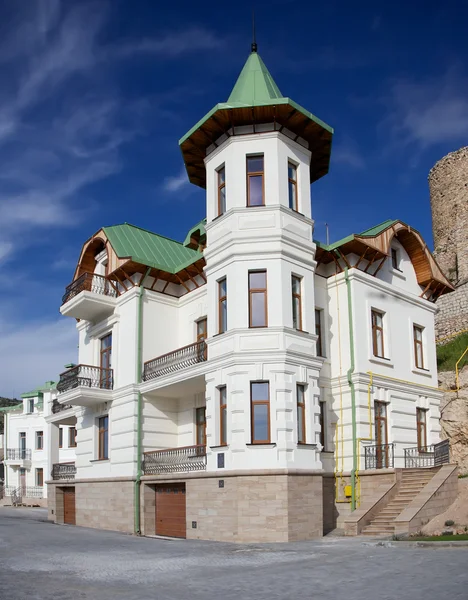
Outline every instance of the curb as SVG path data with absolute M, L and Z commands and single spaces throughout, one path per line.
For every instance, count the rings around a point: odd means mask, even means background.
M 365 544 L 365 545 L 386 547 L 390 547 L 394 548 L 399 547 L 403 547 L 436 548 L 468 548 L 468 541 L 463 540 L 461 541 L 392 541 L 383 541 Z

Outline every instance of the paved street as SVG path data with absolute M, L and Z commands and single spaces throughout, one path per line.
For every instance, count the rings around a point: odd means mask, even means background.
M 382 547 L 361 539 L 326 538 L 316 542 L 271 545 L 240 545 L 194 541 L 178 541 L 142 538 L 69 526 L 58 526 L 47 522 L 45 510 L 0 507 L 0 599 L 5 600 L 119 600 L 243 600 L 247 599 L 268 600 L 300 598 L 327 600 L 419 600 L 465 600 L 468 596 L 468 548 L 438 548 Z

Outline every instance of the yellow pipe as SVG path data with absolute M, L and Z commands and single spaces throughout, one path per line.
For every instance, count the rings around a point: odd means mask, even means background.
M 373 375 L 371 372 L 368 387 L 368 407 L 369 429 L 369 437 L 364 437 L 358 438 L 357 443 L 358 450 L 357 457 L 356 483 L 357 491 L 357 497 L 356 502 L 357 506 L 360 506 L 361 486 L 359 474 L 360 466 L 360 443 L 363 441 L 373 441 L 372 430 L 372 420 L 371 397 L 373 381 Z
M 456 337 L 464 333 L 468 332 L 468 329 L 466 329 L 459 331 L 459 332 L 442 337 L 435 340 L 436 344 L 442 341 Z
M 466 354 L 467 354 L 468 350 L 468 346 L 458 360 L 456 364 L 456 386 L 457 386 L 455 391 L 457 392 L 460 390 L 459 379 L 459 364 Z

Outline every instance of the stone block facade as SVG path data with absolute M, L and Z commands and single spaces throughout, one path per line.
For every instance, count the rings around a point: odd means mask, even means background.
M 442 296 L 438 299 L 436 304 L 437 310 L 435 317 L 435 329 L 436 339 L 440 340 L 449 336 L 453 336 L 460 332 L 468 329 L 468 282 L 456 287 L 454 292 Z

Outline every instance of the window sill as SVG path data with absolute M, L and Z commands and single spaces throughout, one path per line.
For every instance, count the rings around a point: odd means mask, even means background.
M 373 356 L 369 358 L 369 362 L 382 365 L 387 366 L 391 368 L 395 368 L 393 364 L 389 358 Z
M 392 274 L 401 279 L 405 281 L 406 281 L 406 277 L 403 272 L 399 269 L 391 268 L 390 271 Z
M 298 442 L 297 447 L 300 448 L 312 448 L 316 449 L 317 448 L 317 444 L 313 444 L 305 443 Z
M 333 451 L 323 450 L 322 448 L 321 454 L 328 454 L 333 455 L 336 453 Z
M 110 459 L 108 458 L 104 459 L 93 459 L 88 462 L 94 463 L 99 462 L 99 463 L 110 462 Z
M 209 448 L 212 450 L 224 449 L 228 449 L 229 445 L 227 444 L 221 444 L 223 445 L 210 446 Z
M 428 377 L 432 377 L 432 374 L 430 370 L 428 369 L 415 367 L 412 370 L 413 373 Z
M 250 443 L 246 444 L 246 446 L 251 447 L 270 448 L 276 447 L 277 444 L 275 443 L 264 442 L 261 442 L 257 443 Z

